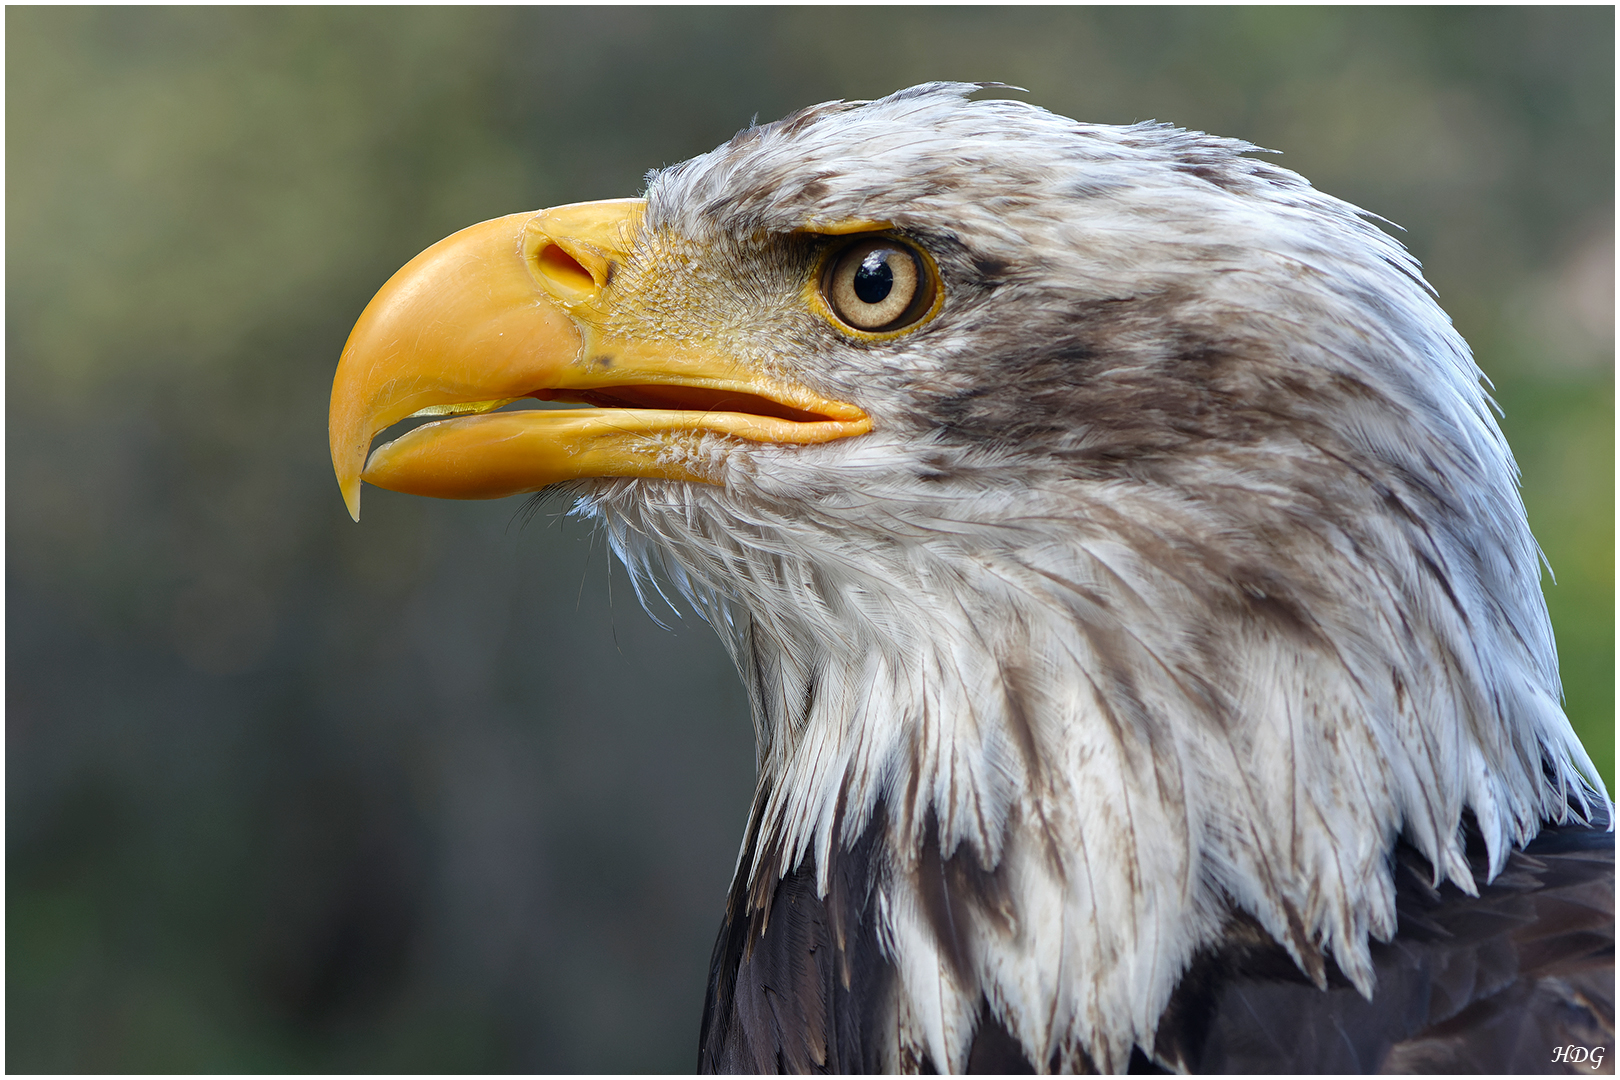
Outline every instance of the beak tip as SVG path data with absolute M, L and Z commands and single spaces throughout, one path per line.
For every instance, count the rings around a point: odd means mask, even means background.
M 357 523 L 360 519 L 360 506 L 361 484 L 359 478 L 355 477 L 346 482 L 339 482 L 346 507 L 352 519 Z

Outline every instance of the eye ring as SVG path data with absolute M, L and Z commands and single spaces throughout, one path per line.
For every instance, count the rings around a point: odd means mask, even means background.
M 820 297 L 836 326 L 857 336 L 886 336 L 908 329 L 938 310 L 940 295 L 937 270 L 925 253 L 907 243 L 888 236 L 860 236 L 828 253 L 820 279 Z

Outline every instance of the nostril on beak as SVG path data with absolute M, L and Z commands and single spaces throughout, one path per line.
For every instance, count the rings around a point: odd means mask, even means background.
M 590 272 L 577 260 L 553 242 L 545 246 L 538 255 L 537 263 L 539 271 L 549 283 L 557 287 L 570 297 L 581 298 L 591 295 L 596 291 L 597 284 Z

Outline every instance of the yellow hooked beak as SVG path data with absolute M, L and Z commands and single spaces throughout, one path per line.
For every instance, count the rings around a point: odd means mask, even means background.
M 638 325 L 635 305 L 615 293 L 614 276 L 637 243 L 644 209 L 643 200 L 612 200 L 507 216 L 467 228 L 428 248 L 393 276 L 366 307 L 343 349 L 334 381 L 329 416 L 330 447 L 336 476 L 351 515 L 358 521 L 361 480 L 392 490 L 448 498 L 493 498 L 537 490 L 559 481 L 597 476 L 654 477 L 714 483 L 675 444 L 702 432 L 756 442 L 802 445 L 862 434 L 872 426 L 863 410 L 750 369 L 711 343 L 692 343 L 655 325 Z M 374 435 L 402 419 L 424 415 L 453 417 L 418 427 L 367 456 Z M 595 408 L 492 412 L 521 397 L 583 403 Z

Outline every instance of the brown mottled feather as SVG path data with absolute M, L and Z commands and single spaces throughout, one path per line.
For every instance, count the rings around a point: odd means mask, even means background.
M 1427 862 L 1405 843 L 1397 849 L 1399 930 L 1393 941 L 1372 947 L 1379 988 L 1367 1002 L 1329 962 L 1328 988 L 1320 991 L 1251 919 L 1234 919 L 1224 944 L 1197 957 L 1163 1017 L 1155 1056 L 1165 1065 L 1191 1072 L 1613 1072 L 1613 833 L 1576 825 L 1548 828 L 1523 851 L 1515 852 L 1494 882 L 1486 883 L 1484 846 L 1472 828 L 1469 851 L 1481 894 L 1470 898 L 1448 882 L 1435 889 Z M 815 896 L 813 867 L 804 865 L 777 882 L 768 910 L 730 914 L 716 947 L 700 1057 L 702 1072 L 790 1073 L 887 1071 L 890 1036 L 884 1026 L 894 974 L 872 932 L 872 885 L 882 868 L 882 812 L 859 842 L 839 855 L 828 896 Z M 960 865 L 964 852 L 943 859 L 930 831 L 933 856 L 922 863 L 938 877 L 931 917 L 946 949 L 965 948 L 946 907 L 991 901 L 984 871 Z M 1035 1067 L 986 1003 L 966 1062 L 969 1073 L 1033 1073 Z M 1567 1044 L 1607 1048 L 1602 1068 L 1558 1068 L 1551 1049 Z M 1131 1072 L 1166 1071 L 1138 1049 L 1131 1059 Z M 740 875 L 732 900 L 746 897 Z M 841 945 L 833 925 L 849 928 Z
M 748 870 L 755 854 L 753 836 L 733 887 L 727 917 L 715 947 L 700 1043 L 700 1073 L 884 1072 L 884 1041 L 893 1042 L 888 1025 L 893 968 L 878 946 L 873 906 L 876 875 L 883 872 L 878 841 L 885 817 L 880 807 L 864 836 L 838 857 L 826 897 L 817 897 L 815 869 L 807 863 L 777 880 L 764 907 L 751 906 Z
M 1429 865 L 1403 842 L 1396 851 L 1398 931 L 1393 941 L 1372 946 L 1378 989 L 1368 1002 L 1333 969 L 1326 992 L 1311 986 L 1284 952 L 1251 925 L 1234 926 L 1226 945 L 1202 954 L 1184 978 L 1161 1024 L 1157 1056 L 1165 1062 L 1193 1072 L 1563 1072 L 1552 1059 L 1553 1047 L 1569 1044 L 1609 1048 L 1606 1060 L 1612 1071 L 1613 1023 L 1613 833 L 1582 826 L 1549 827 L 1523 851 L 1515 852 L 1496 881 L 1486 884 L 1484 848 L 1471 824 L 1469 853 L 1481 896 L 1470 898 L 1448 882 L 1434 889 Z

